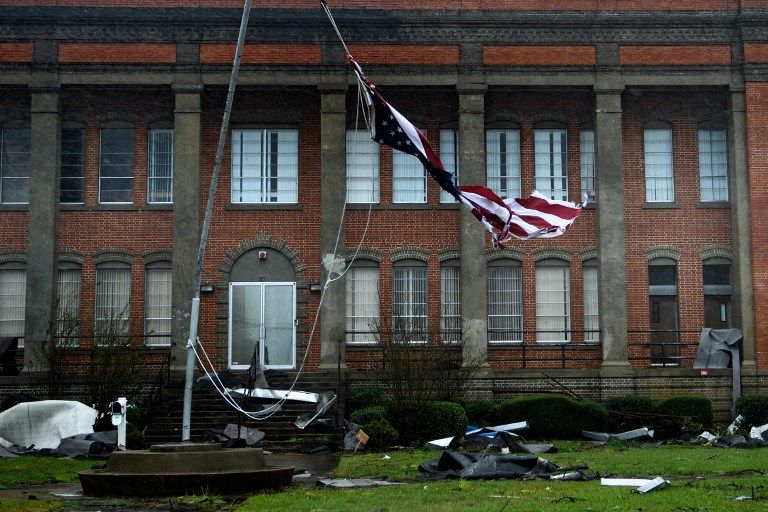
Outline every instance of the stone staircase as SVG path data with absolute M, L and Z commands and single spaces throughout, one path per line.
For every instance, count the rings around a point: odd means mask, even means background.
M 335 448 L 340 430 L 334 427 L 337 409 L 335 404 L 323 418 L 327 420 L 327 425 L 316 423 L 303 430 L 298 429 L 294 424 L 299 415 L 316 411 L 316 404 L 291 401 L 285 403 L 279 411 L 266 420 L 256 421 L 243 416 L 241 425 L 266 432 L 261 446 L 273 452 L 295 451 L 300 445 L 326 445 Z M 162 390 L 162 399 L 153 406 L 151 423 L 145 432 L 144 440 L 147 445 L 181 441 L 183 399 L 183 381 L 172 381 Z M 222 429 L 229 423 L 238 424 L 238 413 L 228 405 L 214 388 L 196 385 L 193 391 L 190 441 L 201 442 L 211 429 Z M 294 389 L 298 391 L 322 392 L 329 391 L 336 392 L 337 378 L 335 374 L 325 373 L 302 374 Z M 287 372 L 267 373 L 268 381 L 272 389 L 288 389 L 296 374 Z M 343 404 L 339 403 L 338 413 L 343 413 Z M 223 379 L 231 387 L 238 387 L 233 383 Z

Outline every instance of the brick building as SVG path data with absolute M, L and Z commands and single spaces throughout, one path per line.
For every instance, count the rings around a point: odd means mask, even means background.
M 331 4 L 350 50 L 394 106 L 424 130 L 463 184 L 487 184 L 505 196 L 528 195 L 534 188 L 559 199 L 590 195 L 590 203 L 570 231 L 560 238 L 515 243 L 494 251 L 476 220 L 442 195 L 415 160 L 369 143 L 358 114 L 357 90 L 340 45 L 316 1 L 254 2 L 223 161 L 203 276 L 200 339 L 220 369 L 244 369 L 259 338 L 261 360 L 269 369 L 296 370 L 306 349 L 326 269 L 357 256 L 350 270 L 327 290 L 305 368 L 314 373 L 344 367 L 349 375 L 362 379 L 378 359 L 373 325 L 407 325 L 416 341 L 451 342 L 462 337 L 464 358 L 487 360 L 488 370 L 475 392 L 494 398 L 552 388 L 550 376 L 590 398 L 637 392 L 657 397 L 692 390 L 709 394 L 724 411 L 730 396 L 730 371 L 712 371 L 706 377 L 690 367 L 701 327 L 739 327 L 744 333 L 742 377 L 746 390 L 758 389 L 768 373 L 768 235 L 761 228 L 768 188 L 768 1 L 760 0 L 429 1 L 415 7 L 411 2 L 339 0 Z M 241 13 L 241 0 L 34 0 L 0 0 L 0 336 L 23 336 L 25 365 L 48 335 L 55 308 L 78 321 L 78 345 L 88 347 L 94 333 L 108 324 L 138 335 L 151 350 L 170 350 L 173 368 L 183 368 L 197 246 Z

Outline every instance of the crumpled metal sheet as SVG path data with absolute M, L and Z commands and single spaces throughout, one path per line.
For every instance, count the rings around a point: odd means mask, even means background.
M 541 477 L 549 477 L 560 469 L 557 465 L 539 457 L 495 454 L 472 452 L 458 452 L 451 450 L 445 450 L 439 458 L 424 462 L 419 467 L 420 472 L 432 479 L 458 478 L 467 479 L 515 479 Z
M 93 433 L 93 427 L 99 411 L 79 402 L 59 400 L 45 400 L 47 401 L 27 402 L 18 404 L 0 413 L 0 437 L 15 445 L 29 448 L 33 446 L 37 449 L 54 449 L 58 447 L 62 439 L 79 434 Z

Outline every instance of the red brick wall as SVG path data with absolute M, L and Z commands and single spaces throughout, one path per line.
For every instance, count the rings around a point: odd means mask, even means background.
M 721 10 L 738 9 L 739 0 L 520 0 L 513 3 L 503 0 L 426 0 L 416 4 L 407 0 L 337 0 L 330 3 L 332 9 L 414 9 L 509 10 L 618 11 L 684 11 Z M 15 6 L 108 7 L 141 7 L 162 8 L 175 7 L 198 8 L 223 8 L 242 9 L 242 0 L 155 0 L 149 5 L 143 0 L 0 0 L 0 6 Z M 289 8 L 314 9 L 318 7 L 317 2 L 310 0 L 284 0 L 278 7 Z M 765 8 L 764 0 L 741 0 L 743 8 Z M 270 0 L 254 0 L 253 8 L 275 8 L 275 3 Z
M 33 57 L 33 43 L 17 42 L 8 42 L 6 43 L 0 43 L 0 62 L 31 62 Z
M 459 47 L 455 45 L 349 45 L 349 51 L 360 64 L 451 64 L 455 65 L 459 63 Z
M 266 44 L 245 44 L 241 58 L 241 64 L 321 64 L 321 49 L 319 45 Z M 235 44 L 200 44 L 200 63 L 205 64 L 222 64 L 231 65 L 234 60 Z
M 706 45 L 697 46 L 691 45 L 669 46 L 647 46 L 621 45 L 620 50 L 620 61 L 622 65 L 701 65 L 705 64 L 724 65 L 731 64 L 730 45 Z
M 768 43 L 744 43 L 744 61 L 750 63 L 764 63 L 768 62 Z
M 496 46 L 484 46 L 483 51 L 483 64 L 498 65 L 508 64 L 513 65 L 595 65 L 595 47 L 591 45 L 577 46 L 543 46 L 533 45 L 521 46 L 500 45 Z
M 163 64 L 174 64 L 176 57 L 176 44 L 138 44 L 116 43 L 71 43 L 61 42 L 58 47 L 58 60 L 63 63 L 140 63 Z
M 753 275 L 756 328 L 755 333 L 757 362 L 760 369 L 768 369 L 768 236 L 764 228 L 765 220 L 768 213 L 768 83 L 746 82 L 746 115 L 749 179 Z

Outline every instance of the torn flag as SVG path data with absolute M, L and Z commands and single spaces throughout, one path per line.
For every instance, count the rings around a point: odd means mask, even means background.
M 445 169 L 423 133 L 386 101 L 374 84 L 365 77 L 359 64 L 348 55 L 348 59 L 362 87 L 368 108 L 367 121 L 372 140 L 417 157 L 438 184 L 472 212 L 491 234 L 495 247 L 512 238 L 525 239 L 537 237 L 553 237 L 563 234 L 580 214 L 581 207 L 571 202 L 552 200 L 535 191 L 530 197 L 503 200 L 489 188 L 482 186 L 455 186 L 453 174 Z

